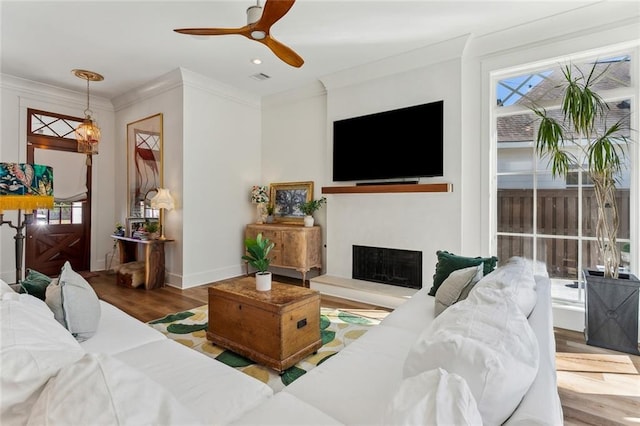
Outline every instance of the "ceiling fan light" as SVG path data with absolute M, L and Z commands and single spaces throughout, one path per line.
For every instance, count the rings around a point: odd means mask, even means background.
M 263 31 L 256 30 L 251 32 L 251 37 L 255 40 L 261 40 L 265 38 L 266 37 L 266 33 Z

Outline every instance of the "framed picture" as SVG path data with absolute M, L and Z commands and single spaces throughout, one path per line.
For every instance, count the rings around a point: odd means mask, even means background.
M 136 217 L 145 218 L 148 210 L 150 200 L 156 193 L 158 188 L 163 187 L 163 114 L 159 113 L 127 124 L 127 167 L 128 201 L 128 217 Z
M 304 214 L 299 210 L 299 205 L 305 202 L 310 201 L 313 197 L 313 181 L 305 182 L 272 183 L 270 186 L 270 202 L 274 207 L 274 221 L 278 223 L 291 223 L 302 224 L 304 220 Z

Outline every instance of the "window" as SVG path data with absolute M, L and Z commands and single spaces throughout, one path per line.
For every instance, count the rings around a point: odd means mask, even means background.
M 533 67 L 526 73 L 509 74 L 508 69 L 494 74 L 495 96 L 493 118 L 496 131 L 494 147 L 495 162 L 494 187 L 496 203 L 494 213 L 496 254 L 503 260 L 513 256 L 523 256 L 545 262 L 552 281 L 552 297 L 571 302 L 584 302 L 582 272 L 583 268 L 593 268 L 600 264 L 595 231 L 597 212 L 593 186 L 587 175 L 579 168 L 570 172 L 566 178 L 553 178 L 547 159 L 538 157 L 535 151 L 535 141 L 538 124 L 537 117 L 527 107 L 533 103 L 560 114 L 560 99 L 562 94 L 557 84 L 563 79 L 562 68 L 568 62 L 588 71 L 596 62 L 598 71 L 602 73 L 595 87 L 610 107 L 608 119 L 613 122 L 625 116 L 626 135 L 632 139 L 637 139 L 630 129 L 631 106 L 636 105 L 634 86 L 639 84 L 631 79 L 632 53 L 623 53 L 604 58 L 575 59 L 567 58 L 566 62 L 544 67 Z M 640 193 L 637 182 L 632 182 L 631 168 L 638 162 L 636 153 L 635 161 L 629 154 L 625 157 L 626 166 L 618 178 L 617 198 L 620 220 L 618 243 L 622 252 L 621 267 L 628 270 L 630 247 L 638 247 L 631 237 L 631 207 Z M 575 155 L 581 163 L 587 163 L 580 157 L 581 152 L 576 148 Z

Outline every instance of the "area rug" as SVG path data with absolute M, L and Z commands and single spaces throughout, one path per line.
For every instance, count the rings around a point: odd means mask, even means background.
M 158 330 L 170 338 L 186 346 L 237 369 L 267 384 L 277 392 L 334 355 L 367 332 L 371 327 L 381 323 L 375 315 L 367 316 L 359 315 L 352 310 L 345 310 L 321 307 L 321 336 L 323 345 L 316 353 L 309 356 L 287 370 L 281 375 L 276 371 L 258 364 L 233 352 L 213 344 L 205 338 L 208 324 L 208 306 L 204 305 L 191 310 L 168 315 L 162 318 L 147 323 L 152 327 Z

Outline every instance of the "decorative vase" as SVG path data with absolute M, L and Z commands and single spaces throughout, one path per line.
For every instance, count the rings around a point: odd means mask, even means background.
M 272 215 L 267 215 L 266 219 L 266 223 L 273 223 L 274 221 L 274 216 Z
M 307 227 L 313 227 L 314 223 L 314 217 L 311 215 L 305 215 L 304 218 L 304 226 Z
M 256 224 L 262 224 L 264 221 L 263 214 L 264 216 L 264 203 L 257 203 L 256 206 Z
M 267 291 L 271 290 L 272 278 L 272 272 L 258 272 L 255 274 L 256 282 L 256 291 Z

